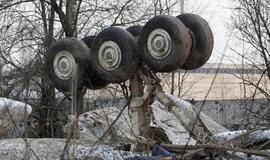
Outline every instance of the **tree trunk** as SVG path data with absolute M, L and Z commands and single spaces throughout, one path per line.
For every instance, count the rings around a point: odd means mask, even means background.
M 49 78 L 47 73 L 47 69 L 45 65 L 41 68 L 41 89 L 42 93 L 40 105 L 42 107 L 39 111 L 40 117 L 40 125 L 39 132 L 40 130 L 39 136 L 42 137 L 62 137 L 62 128 L 59 124 L 58 111 L 54 109 L 50 109 L 56 107 L 55 90 L 52 83 Z M 53 39 L 53 35 L 55 12 L 53 7 L 51 7 L 50 14 L 50 19 L 47 24 L 47 22 L 45 4 L 43 0 L 41 2 L 42 17 L 43 21 L 44 35 L 45 35 L 44 40 L 44 54 L 48 54 L 47 53 L 52 43 Z
M 149 105 L 146 103 L 138 103 L 141 105 L 138 105 L 132 106 L 131 110 L 132 122 L 133 131 L 136 137 L 142 137 L 147 138 L 149 133 L 151 118 L 150 120 L 151 111 Z M 142 97 L 144 92 L 144 88 L 143 83 L 141 79 L 139 79 L 138 75 L 135 75 L 133 79 L 131 79 L 130 86 L 131 95 L 132 99 L 137 99 L 139 102 L 138 98 Z M 135 147 L 136 152 L 137 151 L 142 151 L 146 149 L 148 147 L 145 145 L 140 144 Z
M 77 9 L 76 11 L 77 5 L 76 0 L 69 0 L 67 1 L 66 10 L 66 16 L 68 24 L 71 27 L 67 27 L 71 29 L 70 31 L 66 31 L 66 36 L 69 37 L 75 37 L 76 35 L 76 23 Z

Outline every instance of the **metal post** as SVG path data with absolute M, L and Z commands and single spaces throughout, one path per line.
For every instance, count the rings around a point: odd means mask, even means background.
M 72 100 L 71 113 L 72 115 L 76 116 L 77 112 L 77 72 L 78 64 L 76 64 L 74 70 L 74 74 L 72 78 L 72 87 L 71 92 L 72 90 L 72 93 L 71 97 L 72 95 Z

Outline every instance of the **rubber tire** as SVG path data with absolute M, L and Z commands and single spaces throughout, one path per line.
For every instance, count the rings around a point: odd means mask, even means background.
M 181 69 L 190 70 L 195 69 L 200 67 L 206 63 L 210 57 L 212 53 L 214 42 L 213 34 L 211 29 L 207 21 L 202 18 L 201 16 L 193 14 L 182 14 L 176 17 L 178 18 L 182 22 L 183 22 L 186 27 L 192 31 L 195 37 L 196 42 L 196 46 L 189 52 L 191 52 L 185 64 L 181 67 L 180 66 Z
M 150 68 L 157 72 L 170 72 L 174 71 L 184 64 L 189 55 L 189 51 L 191 46 L 191 38 L 188 31 L 182 22 L 181 22 L 176 18 L 171 16 L 163 15 L 159 15 L 161 16 L 156 16 L 148 21 L 143 28 L 138 43 L 141 50 L 140 53 L 142 53 L 141 57 L 142 57 L 145 63 L 149 65 Z M 169 54 L 166 58 L 160 60 L 153 57 L 151 55 L 148 50 L 147 45 L 147 40 L 149 35 L 153 30 L 158 29 L 158 28 L 163 29 L 168 32 L 171 38 L 172 42 L 172 46 L 171 50 Z
M 89 63 L 86 76 L 85 79 L 85 86 L 89 89 L 95 90 L 103 88 L 108 84 L 98 76 L 94 71 L 90 63 L 91 63 L 89 60 Z M 88 36 L 82 39 L 82 41 L 87 45 L 90 50 L 91 48 L 91 46 L 96 36 Z M 90 55 L 91 55 L 91 52 L 87 53 Z
M 135 36 L 136 38 L 140 36 L 141 32 L 143 27 L 138 25 L 134 26 L 132 26 L 126 29 L 126 30 L 132 34 L 134 38 Z
M 86 69 L 90 60 L 90 55 L 88 54 L 90 51 L 88 47 L 81 41 L 74 38 L 65 38 L 60 40 L 59 40 L 52 44 L 45 58 L 46 68 L 50 79 L 53 83 L 55 87 L 59 90 L 63 92 L 71 92 L 72 88 L 72 77 L 66 80 L 61 79 L 55 74 L 53 65 L 55 56 L 60 52 L 64 50 L 71 53 L 75 60 L 75 61 L 78 65 L 77 72 L 78 70 L 77 79 L 77 90 L 83 89 L 85 80 L 84 81 L 85 73 Z
M 103 80 L 109 83 L 118 83 L 123 82 L 129 79 L 133 76 L 137 69 L 139 65 L 139 57 L 137 54 L 137 45 L 136 41 L 132 35 L 127 31 L 123 29 L 115 27 L 109 27 L 100 32 L 95 39 L 92 45 L 91 50 L 92 48 L 91 57 L 91 63 L 94 70 Z M 122 58 L 120 62 L 120 65 L 115 69 L 111 71 L 104 69 L 101 65 L 98 60 L 98 51 L 101 45 L 101 44 L 106 41 L 112 41 L 116 43 L 120 48 L 122 54 Z

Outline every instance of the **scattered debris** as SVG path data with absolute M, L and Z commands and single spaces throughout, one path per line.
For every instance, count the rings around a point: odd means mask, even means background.
M 95 110 L 82 114 L 79 118 L 78 124 L 79 126 L 79 140 L 87 140 L 92 142 L 96 142 L 105 132 L 112 122 L 118 115 L 121 107 L 111 107 L 100 109 Z M 195 140 L 189 136 L 189 134 L 177 119 L 172 113 L 166 110 L 164 105 L 157 101 L 156 101 L 151 105 L 152 109 L 153 115 L 151 124 L 152 128 L 156 128 L 154 132 L 156 132 L 156 134 L 159 129 L 159 133 L 164 132 L 170 142 L 174 144 L 185 144 L 189 142 L 188 144 L 195 144 Z M 109 133 L 103 141 L 104 142 L 123 142 L 131 140 L 135 141 L 139 138 L 134 134 L 131 122 L 131 116 L 127 107 L 115 124 L 111 129 Z M 74 118 L 75 117 L 71 116 L 69 125 L 67 125 L 65 130 L 66 136 L 69 132 L 69 127 Z M 152 140 L 157 140 L 160 136 L 154 136 Z M 155 133 L 151 134 L 155 135 Z

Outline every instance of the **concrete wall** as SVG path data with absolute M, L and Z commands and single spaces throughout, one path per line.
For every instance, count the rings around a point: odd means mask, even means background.
M 269 126 L 270 115 L 268 113 L 268 117 L 267 119 L 263 119 L 259 121 L 260 117 L 265 109 L 270 107 L 270 102 L 264 99 L 259 99 L 255 100 L 217 100 L 219 101 L 213 100 L 209 100 L 205 101 L 205 103 L 202 109 L 202 111 L 219 123 L 229 128 L 234 129 L 245 128 L 249 126 L 247 125 L 253 125 L 262 126 L 268 125 Z M 195 106 L 199 108 L 202 106 L 203 101 L 199 101 L 195 103 Z

